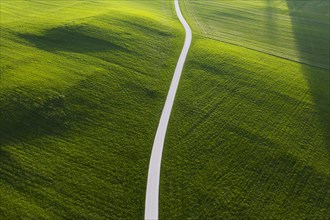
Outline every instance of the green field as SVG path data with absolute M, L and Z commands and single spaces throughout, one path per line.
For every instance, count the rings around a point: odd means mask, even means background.
M 0 0 L 0 184 L 0 219 L 142 219 L 144 215 L 145 192 L 149 160 L 154 137 L 173 73 L 184 39 L 184 32 L 175 14 L 173 1 L 161 0 L 150 1 L 80 0 Z M 183 13 L 193 30 L 193 41 L 179 86 L 166 137 L 161 172 L 160 205 L 160 219 L 328 219 L 330 215 L 330 135 L 329 17 L 330 3 L 326 0 L 206 0 L 180 0 Z
M 0 138 L 1 153 L 0 180 L 1 198 L 0 219 L 138 219 L 143 217 L 147 173 L 150 154 L 154 136 L 172 75 L 183 41 L 183 30 L 177 20 L 172 1 L 119 1 L 97 0 L 93 1 L 69 0 L 64 1 L 52 0 L 43 1 L 31 0 L 1 0 L 1 41 Z
M 182 1 L 183 11 L 193 29 L 194 41 L 181 80 L 170 122 L 164 149 L 161 178 L 160 208 L 162 219 L 327 219 L 330 215 L 330 170 L 329 87 L 330 83 L 329 72 L 329 1 L 256 1 L 229 1 L 224 0 L 200 1 Z M 322 24 L 313 26 L 313 31 L 309 31 L 311 23 Z M 293 61 L 300 61 L 309 65 Z
M 330 11 L 329 0 L 251 0 L 247 1 L 241 0 L 212 0 L 202 1 L 192 0 L 183 2 L 184 11 L 189 19 L 196 33 L 208 38 L 214 39 L 277 56 L 287 59 L 329 69 L 330 68 L 329 59 L 330 48 L 329 43 L 330 30 L 329 29 Z

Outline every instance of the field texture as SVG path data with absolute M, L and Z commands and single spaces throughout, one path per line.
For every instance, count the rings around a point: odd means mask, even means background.
M 327 219 L 330 215 L 330 178 L 329 81 L 329 69 L 314 66 L 328 67 L 329 61 L 324 48 L 328 47 L 329 36 L 324 25 L 314 26 L 315 32 L 298 32 L 294 31 L 307 29 L 312 21 L 329 24 L 329 14 L 324 14 L 329 7 L 329 1 L 218 1 L 183 1 L 185 15 L 194 29 L 194 40 L 180 84 L 170 122 L 164 149 L 161 178 L 161 219 Z M 272 20 L 280 29 L 275 31 L 272 26 L 264 27 L 262 19 L 268 4 Z M 291 15 L 298 15 L 310 20 L 301 23 L 299 28 L 285 29 L 284 24 L 293 26 L 297 18 L 281 15 L 289 12 L 284 10 L 289 10 Z M 250 11 L 254 13 L 249 24 L 242 25 Z M 282 9 L 287 2 L 288 8 L 295 4 L 299 10 Z M 291 61 L 302 59 L 311 65 Z M 316 51 L 309 50 L 308 44 L 315 45 Z M 285 42 L 285 37 L 291 35 L 290 39 Z M 260 27 L 260 31 L 251 31 Z
M 329 42 L 330 1 L 326 0 L 251 0 L 247 1 L 241 0 L 212 0 L 202 1 L 192 0 L 183 2 L 184 11 L 191 20 L 191 22 L 196 32 L 206 37 L 260 51 L 288 59 L 305 63 L 329 69 L 329 55 L 330 51 Z
M 146 181 L 151 148 L 160 115 L 174 69 L 183 41 L 183 31 L 177 20 L 172 2 L 166 1 L 101 1 L 49 0 L 45 1 L 1 0 L 1 38 L 0 137 L 1 164 L 0 169 L 0 192 L 1 196 L 0 211 L 0 219 L 139 219 L 143 218 Z

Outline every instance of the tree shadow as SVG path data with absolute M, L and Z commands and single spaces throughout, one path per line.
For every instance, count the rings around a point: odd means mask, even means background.
M 55 51 L 63 51 L 80 53 L 97 52 L 107 51 L 128 52 L 132 52 L 123 46 L 122 45 L 120 39 L 114 37 L 110 35 L 105 37 L 98 28 L 88 25 L 77 25 L 75 26 L 63 26 L 50 29 L 46 30 L 42 35 L 32 34 L 18 34 L 19 37 L 31 43 L 36 47 L 43 50 L 52 52 Z M 110 38 L 105 40 L 101 38 Z
M 301 62 L 314 66 L 326 69 L 330 69 L 330 60 L 329 31 L 330 33 L 329 26 L 330 25 L 329 18 L 329 8 L 330 2 L 328 1 L 312 0 L 308 1 L 294 0 L 286 0 L 290 15 L 293 32 L 295 36 L 296 44 L 299 54 Z
M 278 30 L 278 26 L 275 18 L 274 17 L 274 2 L 271 0 L 266 0 L 266 3 L 264 11 L 265 21 L 266 30 L 267 30 L 266 34 L 267 38 L 267 42 L 273 44 L 275 40 L 276 41 L 277 41 L 276 34 L 275 34 Z
M 317 111 L 321 126 L 324 133 L 324 138 L 327 146 L 330 146 L 330 122 L 329 124 L 330 116 L 330 87 L 329 89 L 330 81 L 329 72 L 330 66 L 329 27 L 330 23 L 329 18 L 330 1 L 326 1 L 312 0 L 308 1 L 294 0 L 286 0 L 290 15 L 292 26 L 292 30 L 295 37 L 297 50 L 298 50 L 300 61 L 309 65 L 301 65 L 301 68 L 309 85 Z

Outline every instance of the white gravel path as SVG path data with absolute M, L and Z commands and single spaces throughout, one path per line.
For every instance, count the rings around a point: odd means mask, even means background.
M 162 153 L 163 149 L 166 132 L 170 116 L 176 93 L 181 75 L 186 58 L 191 44 L 192 38 L 192 32 L 188 24 L 184 18 L 181 12 L 178 0 L 174 0 L 175 8 L 177 15 L 185 30 L 186 36 L 183 48 L 177 64 L 166 100 L 159 123 L 152 150 L 149 166 L 147 185 L 146 195 L 145 210 L 145 220 L 158 220 L 159 204 L 159 191 L 160 173 Z

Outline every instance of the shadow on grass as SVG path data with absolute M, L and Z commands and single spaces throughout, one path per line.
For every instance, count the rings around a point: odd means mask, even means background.
M 277 37 L 276 32 L 278 31 L 278 27 L 276 19 L 274 17 L 274 1 L 270 0 L 266 0 L 265 11 L 264 9 L 265 17 L 265 21 L 267 32 L 266 31 L 267 37 L 267 42 L 271 44 L 274 44 L 274 40 L 275 42 L 277 41 Z
M 121 45 L 120 39 L 117 39 L 112 36 L 104 35 L 104 33 L 100 30 L 92 26 L 86 25 L 82 25 L 78 26 L 63 26 L 46 30 L 43 35 L 27 34 L 18 34 L 19 37 L 31 43 L 36 47 L 40 49 L 52 52 L 55 51 L 63 51 L 80 53 L 97 52 L 107 51 L 124 52 L 131 52 L 130 50 Z M 101 38 L 110 38 L 106 40 Z
M 36 170 L 21 164 L 19 160 L 12 154 L 10 147 L 18 143 L 22 148 L 34 147 L 20 144 L 40 137 L 57 135 L 67 130 L 65 109 L 63 97 L 57 94 L 53 95 L 41 100 L 35 96 L 25 96 L 19 92 L 15 94 L 6 94 L 1 97 L 0 112 L 0 159 L 1 163 L 0 172 L 0 176 L 3 184 L 15 190 L 23 197 L 30 199 L 32 195 L 37 196 L 41 201 L 45 198 L 43 193 L 37 188 L 51 186 L 54 181 L 50 178 L 42 175 Z M 36 201 L 37 205 L 41 207 L 43 206 L 42 202 Z M 16 151 L 29 152 L 24 149 L 16 149 Z M 56 202 L 56 206 L 62 205 Z M 64 205 L 62 208 L 65 209 Z
M 310 67 L 306 65 L 301 66 L 302 70 L 305 74 L 306 79 L 310 87 L 322 129 L 324 133 L 324 139 L 327 146 L 330 146 L 330 102 L 329 104 L 330 96 L 330 81 L 329 72 L 330 66 L 329 27 L 329 13 L 330 1 L 321 1 L 313 0 L 309 1 L 293 0 L 286 0 L 291 19 L 293 34 L 294 32 L 297 48 L 301 61 L 319 68 Z
M 55 207 L 60 207 L 59 210 L 64 210 L 72 216 L 79 215 L 68 208 L 56 200 L 49 201 L 49 198 L 39 187 L 53 187 L 53 179 L 49 176 L 40 173 L 40 170 L 32 165 L 34 161 L 27 163 L 21 164 L 21 161 L 29 157 L 22 156 L 21 151 L 28 155 L 31 150 L 23 148 L 48 147 L 45 145 L 34 145 L 28 142 L 37 138 L 41 138 L 47 136 L 58 136 L 70 129 L 68 121 L 70 121 L 71 115 L 66 107 L 66 97 L 56 92 L 48 92 L 45 96 L 41 97 L 31 89 L 26 87 L 18 87 L 16 90 L 9 93 L 2 94 L 0 105 L 0 159 L 1 163 L 0 172 L 0 176 L 3 184 L 13 189 L 25 198 L 34 200 L 37 206 L 44 207 L 46 204 L 41 201 L 48 201 Z M 11 146 L 18 152 L 19 156 L 18 158 L 11 152 Z M 24 93 L 28 90 L 28 94 Z
M 291 23 L 296 42 L 297 49 L 299 53 L 300 59 L 304 63 L 314 66 L 319 67 L 326 69 L 330 69 L 330 60 L 329 31 L 330 33 L 329 26 L 330 25 L 329 18 L 329 9 L 330 1 L 309 0 L 311 1 L 291 0 L 286 0 L 290 15 L 291 19 Z
M 69 118 L 67 110 L 65 106 L 65 98 L 63 95 L 56 93 L 48 94 L 43 97 L 39 97 L 37 94 L 33 95 L 28 95 L 21 91 L 34 91 L 27 88 L 18 88 L 14 92 L 3 94 L 1 101 L 0 110 L 1 114 L 0 121 L 0 146 L 4 146 L 10 143 L 14 143 L 27 140 L 30 140 L 40 136 L 51 135 L 55 135 L 66 131 L 68 127 L 67 119 Z

